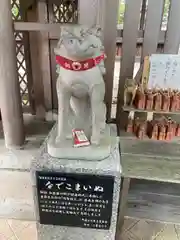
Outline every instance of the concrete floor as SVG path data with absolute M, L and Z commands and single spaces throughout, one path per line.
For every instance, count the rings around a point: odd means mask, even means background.
M 152 222 L 147 221 L 143 220 L 138 220 L 127 219 L 125 222 L 122 232 L 121 236 L 121 240 L 179 240 L 180 238 L 180 230 L 179 226 L 171 224 L 167 224 Z
M 0 222 L 0 240 L 37 240 L 36 226 L 35 222 L 31 222 L 15 220 L 9 220 L 1 219 Z

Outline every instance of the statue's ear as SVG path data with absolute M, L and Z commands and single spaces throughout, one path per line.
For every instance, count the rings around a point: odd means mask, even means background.
M 57 44 L 57 47 L 60 48 L 63 41 L 63 39 L 60 39 Z
M 71 27 L 62 27 L 61 30 L 60 37 L 68 35 L 73 35 L 73 28 Z
M 59 51 L 59 50 L 63 41 L 63 39 L 60 39 L 57 44 L 57 47 L 54 48 L 54 52 L 57 56 Z
M 97 27 L 95 31 L 96 34 L 94 34 L 98 37 L 102 37 L 102 31 L 101 27 Z
M 67 34 L 68 34 L 68 32 L 66 28 L 67 27 L 63 27 L 61 28 L 60 37 L 61 37 Z
M 102 36 L 102 31 L 101 27 L 93 26 L 88 30 L 89 33 L 101 38 Z
M 57 55 L 58 55 L 58 48 L 54 48 L 54 54 Z

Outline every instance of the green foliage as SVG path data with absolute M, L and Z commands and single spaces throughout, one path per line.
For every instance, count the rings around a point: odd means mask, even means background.
M 123 24 L 124 19 L 125 5 L 125 1 L 121 1 L 121 3 L 119 7 L 118 20 L 118 24 Z M 164 9 L 163 19 L 163 23 L 167 23 L 168 19 L 168 16 L 170 4 L 170 0 L 165 0 Z
M 15 4 L 12 9 L 12 13 L 15 18 L 18 16 L 19 12 L 19 10 L 17 6 Z
M 125 3 L 126 2 L 122 1 L 119 7 L 118 20 L 118 24 L 123 24 L 124 18 L 125 7 Z
M 168 16 L 170 4 L 170 0 L 165 0 L 164 8 L 163 21 L 163 22 L 167 22 L 168 20 Z

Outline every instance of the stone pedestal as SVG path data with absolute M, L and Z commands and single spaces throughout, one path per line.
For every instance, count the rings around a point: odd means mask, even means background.
M 51 135 L 51 132 L 49 136 L 46 140 L 40 150 L 40 154 L 32 163 L 32 177 L 35 203 L 37 216 L 37 221 L 38 240 L 106 240 L 114 240 L 115 236 L 120 189 L 121 175 L 121 170 L 119 148 L 119 140 L 115 143 L 111 150 L 111 153 L 109 157 L 101 161 L 85 161 L 77 159 L 72 160 L 53 158 L 47 153 L 47 143 L 48 139 Z M 81 185 L 82 182 L 76 186 L 77 194 L 74 196 L 78 196 L 81 186 L 86 196 L 85 190 L 90 191 L 94 190 L 96 188 L 96 193 L 87 195 L 90 197 L 98 196 L 103 199 L 110 197 L 107 193 L 109 191 L 112 196 L 112 204 L 105 201 L 107 204 L 103 211 L 111 212 L 112 214 L 109 219 L 109 226 L 106 225 L 106 229 L 100 229 L 97 225 L 92 228 L 93 221 L 91 217 L 86 216 L 80 217 L 80 220 L 85 221 L 83 227 L 72 226 L 78 224 L 77 221 L 71 222 L 71 225 L 65 226 L 63 221 L 63 225 L 48 225 L 53 217 L 57 214 L 58 210 L 54 208 L 56 210 L 51 210 L 51 213 L 46 213 L 46 209 L 42 209 L 38 200 L 43 201 L 45 197 L 40 196 L 39 181 L 41 181 L 41 193 L 48 191 L 48 194 L 52 194 L 52 198 L 59 199 L 60 192 L 53 193 L 53 183 L 52 185 L 53 178 L 44 178 L 39 176 L 48 174 L 55 176 L 60 174 L 68 177 L 72 175 L 78 178 L 88 177 L 93 180 L 89 182 L 86 181 Z M 59 180 L 57 185 L 57 178 L 54 177 L 56 188 L 61 190 L 63 187 L 66 191 L 70 190 L 69 193 L 71 196 L 71 187 L 74 185 L 69 182 L 64 185 L 63 178 L 58 178 Z M 105 181 L 101 179 L 106 179 L 106 184 L 103 185 L 105 194 L 101 193 L 102 189 L 100 188 L 99 179 Z M 46 225 L 40 223 L 40 214 L 44 214 L 50 218 L 46 217 L 45 219 Z M 60 212 L 55 222 L 62 221 L 63 217 Z M 98 220 L 101 227 L 104 223 L 104 221 Z M 89 214 L 87 209 L 81 214 Z M 111 179 L 110 184 L 107 184 L 107 179 Z M 84 197 L 83 202 L 89 201 Z M 93 204 L 88 203 L 88 207 L 91 207 Z M 59 201 L 61 200 L 53 200 L 53 202 Z M 99 200 L 91 200 L 94 202 Z M 103 208 L 103 204 L 99 207 Z M 113 178 L 113 185 L 111 184 Z M 97 186 L 96 184 L 96 180 L 97 178 Z M 47 203 L 49 200 L 47 197 Z M 72 212 L 71 214 L 76 214 Z M 47 190 L 45 187 L 46 184 Z

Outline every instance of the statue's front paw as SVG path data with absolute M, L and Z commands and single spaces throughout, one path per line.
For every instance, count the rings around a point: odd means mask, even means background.
M 57 136 L 56 139 L 56 143 L 59 144 L 63 144 L 61 143 L 65 142 L 65 140 L 66 140 L 64 136 Z
M 101 69 L 102 76 L 103 75 L 107 74 L 106 73 L 106 70 L 103 66 Z
M 66 139 L 68 140 L 72 140 L 72 133 L 70 133 L 66 135 Z

